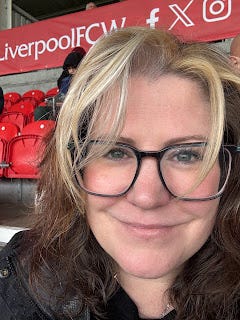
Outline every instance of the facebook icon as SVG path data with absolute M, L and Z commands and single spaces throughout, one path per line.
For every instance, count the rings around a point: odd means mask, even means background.
M 159 21 L 159 17 L 156 16 L 157 12 L 158 14 L 160 10 L 159 8 L 155 8 L 150 12 L 150 16 L 147 20 L 146 18 L 146 24 L 149 24 L 150 28 L 154 28 L 153 29 L 155 28 L 155 24 Z

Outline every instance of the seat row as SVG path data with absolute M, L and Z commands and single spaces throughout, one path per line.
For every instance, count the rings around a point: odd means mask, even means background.
M 39 172 L 38 168 L 44 148 L 44 138 L 55 126 L 55 121 L 49 120 L 43 120 L 30 123 L 25 127 L 21 133 L 19 132 L 17 127 L 12 124 L 6 123 L 2 123 L 0 126 L 0 177 L 11 178 L 20 178 L 37 179 L 39 176 Z
M 34 115 L 33 113 L 29 113 L 28 115 L 21 113 L 23 112 L 19 112 L 15 111 L 17 112 L 6 112 L 1 114 L 0 117 L 0 123 L 11 123 L 15 125 L 19 128 L 19 131 L 23 131 L 21 130 L 28 124 L 34 121 Z
M 20 105 L 15 108 L 19 108 L 21 105 L 23 109 L 26 102 L 28 106 L 32 105 L 33 108 L 42 103 L 47 99 L 54 96 L 58 94 L 58 89 L 59 88 L 55 87 L 48 90 L 45 94 L 43 91 L 35 89 L 34 90 L 30 90 L 26 92 L 22 95 L 16 92 L 8 92 L 4 94 L 4 112 L 6 112 L 10 111 L 10 110 L 13 105 Z M 25 108 L 28 109 L 28 107 Z

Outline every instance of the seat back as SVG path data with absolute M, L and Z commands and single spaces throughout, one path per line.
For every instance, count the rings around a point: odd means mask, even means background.
M 25 135 L 23 136 L 19 136 L 14 138 L 9 142 L 8 146 L 7 157 L 7 161 L 10 165 L 7 169 L 6 167 L 5 176 L 8 178 L 22 178 L 35 179 L 39 178 L 39 170 L 38 168 L 40 163 L 44 148 L 42 137 L 35 135 Z
M 9 112 L 20 112 L 24 114 L 24 115 L 28 115 L 34 111 L 35 107 L 36 106 L 29 101 L 27 101 L 21 100 L 21 101 L 15 104 L 8 108 Z
M 27 124 L 23 129 L 22 131 L 22 135 L 28 134 L 32 134 L 42 136 L 42 137 L 48 134 L 55 126 L 55 121 L 51 120 L 39 120 Z
M 58 87 L 54 87 L 54 88 L 48 90 L 45 95 L 45 98 L 49 98 L 55 96 L 59 93 L 59 91 Z
M 22 96 L 22 100 L 32 102 L 34 105 L 35 106 L 41 102 L 43 102 L 44 101 L 45 95 L 43 91 L 35 89 L 25 92 Z
M 18 136 L 18 135 L 20 131 L 18 126 L 12 123 L 7 123 L 9 122 L 4 123 L 0 122 L 0 138 L 1 138 L 7 141 L 11 140 L 14 137 Z
M 0 122 L 3 122 L 12 123 L 18 126 L 20 130 L 21 131 L 25 125 L 27 120 L 26 116 L 22 113 L 18 112 L 7 112 L 0 115 Z
M 21 95 L 19 93 L 15 92 L 9 92 L 4 94 L 4 110 L 7 111 L 9 107 L 10 107 L 14 104 L 15 104 L 21 100 Z

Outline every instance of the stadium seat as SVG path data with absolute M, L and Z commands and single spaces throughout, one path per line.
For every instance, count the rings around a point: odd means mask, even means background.
M 12 123 L 18 126 L 20 130 L 21 132 L 24 126 L 25 126 L 27 122 L 27 118 L 23 113 L 17 112 L 7 112 L 0 115 L 0 123 L 4 122 L 11 123 Z
M 41 159 L 42 152 L 44 148 L 42 137 L 35 135 L 25 135 L 23 136 L 19 136 L 14 138 L 10 141 L 8 145 L 7 156 L 7 163 L 9 163 L 9 167 L 6 168 L 4 173 L 5 177 L 10 178 L 20 178 L 35 179 L 39 178 L 39 171 L 38 167 Z
M 0 177 L 2 177 L 3 176 L 6 165 L 6 142 L 5 140 L 0 138 Z
M 32 111 L 27 117 L 27 124 L 32 122 L 35 121 L 34 118 L 34 114 Z
M 9 92 L 4 94 L 4 110 L 7 111 L 8 111 L 8 108 L 12 106 L 14 104 L 15 104 L 21 100 L 21 95 L 19 93 L 15 92 Z
M 34 111 L 35 107 L 30 101 L 25 101 L 23 100 L 15 104 L 10 107 L 9 106 L 8 112 L 20 112 L 27 116 L 28 115 Z
M 39 90 L 35 89 L 37 90 L 30 90 L 26 92 L 22 95 L 22 100 L 31 102 L 34 106 L 37 106 L 39 103 L 44 101 L 45 97 L 45 95 L 43 91 Z
M 21 133 L 23 134 L 21 135 L 32 134 L 42 136 L 44 136 L 50 132 L 55 126 L 56 122 L 52 120 L 39 120 L 27 124 L 23 129 Z
M 54 88 L 48 90 L 45 95 L 45 98 L 49 98 L 54 96 L 58 94 L 59 92 L 59 91 L 58 87 L 54 87 Z
M 12 123 L 2 123 L 1 121 L 0 126 L 0 138 L 6 140 L 4 141 L 8 141 L 17 136 L 18 136 L 20 131 L 18 126 Z
M 37 105 L 43 107 L 47 106 L 47 102 L 45 101 L 40 103 Z

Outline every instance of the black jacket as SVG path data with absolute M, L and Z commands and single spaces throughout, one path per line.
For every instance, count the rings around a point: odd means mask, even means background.
M 0 320 L 56 320 L 56 318 L 47 313 L 44 307 L 37 303 L 31 295 L 30 296 L 29 288 L 23 278 L 20 265 L 18 259 L 18 249 L 20 245 L 23 233 L 17 233 L 12 239 L 6 247 L 4 247 L 0 253 Z M 80 317 L 77 318 L 80 320 L 90 320 L 90 314 L 87 309 L 86 312 Z
M 41 305 L 31 296 L 28 285 L 23 276 L 25 270 L 22 270 L 18 260 L 18 255 L 19 249 L 23 236 L 23 232 L 21 232 L 16 234 L 6 246 L 0 252 L 0 320 L 57 320 L 57 318 L 51 315 L 43 305 Z M 137 308 L 121 287 L 110 300 L 105 311 L 107 315 L 106 320 L 139 320 Z M 97 320 L 87 309 L 85 311 L 77 320 Z M 174 320 L 175 316 L 175 311 L 173 311 L 160 320 Z M 70 320 L 69 317 L 65 320 Z

